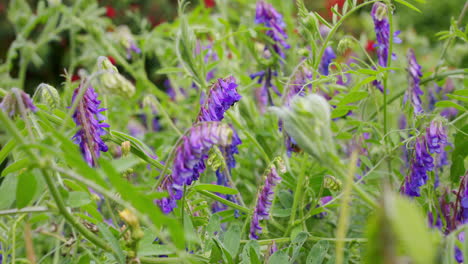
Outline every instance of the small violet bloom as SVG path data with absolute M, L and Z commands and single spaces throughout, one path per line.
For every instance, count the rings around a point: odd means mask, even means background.
M 9 93 L 7 93 L 0 104 L 0 108 L 7 113 L 10 118 L 23 112 L 21 110 L 35 112 L 38 110 L 37 109 L 33 102 L 28 94 L 21 90 L 17 88 L 12 88 Z
M 332 60 L 336 59 L 336 56 L 332 48 L 333 47 L 327 47 L 324 53 L 319 66 L 319 71 L 322 75 L 326 76 L 329 75 L 329 66 L 332 62 Z
M 201 108 L 198 118 L 198 122 L 209 121 L 221 121 L 224 117 L 224 113 L 232 106 L 241 99 L 241 95 L 238 94 L 237 90 L 238 84 L 233 76 L 230 76 L 224 79 L 219 79 L 214 83 L 210 89 L 209 93 L 208 98 L 205 103 Z
M 428 179 L 427 172 L 432 170 L 434 167 L 434 160 L 427 150 L 426 137 L 421 137 L 416 140 L 415 147 L 414 156 L 411 162 L 410 173 L 406 176 L 405 183 L 403 187 L 403 191 L 406 195 L 414 197 L 416 196 L 420 196 L 420 187 L 426 184 Z
M 422 75 L 421 68 L 417 61 L 413 50 L 411 49 L 407 53 L 408 63 L 408 68 L 407 68 L 409 76 L 409 86 L 404 97 L 404 104 L 409 99 L 412 105 L 414 110 L 414 114 L 419 114 L 423 112 L 422 103 L 420 96 L 424 94 L 420 87 L 420 80 Z
M 271 45 L 272 51 L 284 58 L 285 57 L 283 49 L 288 49 L 291 47 L 285 42 L 288 37 L 285 31 L 285 24 L 282 15 L 276 11 L 276 9 L 271 5 L 262 0 L 257 2 L 256 9 L 255 24 L 262 24 L 268 28 L 266 35 L 272 39 L 274 43 Z M 269 49 L 269 45 L 266 45 L 265 49 Z
M 91 166 L 95 167 L 97 164 L 97 159 L 100 155 L 100 152 L 107 152 L 108 148 L 101 137 L 106 134 L 104 128 L 110 126 L 102 121 L 106 118 L 100 113 L 107 109 L 100 108 L 101 101 L 98 100 L 98 95 L 92 87 L 90 86 L 86 88 L 81 85 L 74 91 L 72 99 L 72 106 L 78 99 L 77 107 L 73 115 L 74 120 L 79 129 L 73 138 L 75 143 L 78 144 L 86 162 Z M 81 99 L 77 98 L 83 88 L 85 90 Z
M 250 239 L 257 239 L 259 238 L 258 234 L 262 232 L 262 228 L 260 225 L 259 221 L 264 219 L 268 219 L 269 217 L 270 210 L 274 196 L 274 189 L 276 185 L 278 185 L 281 180 L 281 178 L 278 174 L 275 166 L 273 165 L 268 173 L 266 177 L 265 183 L 263 187 L 259 193 L 257 199 L 257 203 L 253 213 L 251 222 L 250 231 Z
M 375 30 L 377 43 L 374 45 L 377 49 L 378 64 L 382 67 L 387 67 L 388 62 L 390 34 L 390 25 L 387 16 L 387 7 L 384 3 L 376 2 L 372 8 L 371 15 L 374 22 L 374 28 Z M 400 38 L 397 38 L 401 31 L 395 31 L 393 38 L 393 43 L 398 44 L 402 42 Z M 378 81 L 374 81 L 373 84 L 383 93 L 383 85 Z M 392 53 L 392 59 L 396 59 L 396 55 Z
M 428 148 L 431 154 L 432 153 L 441 153 L 442 148 L 446 143 L 447 145 L 447 137 L 446 132 L 441 122 L 437 121 L 432 121 L 430 125 L 426 130 L 426 135 Z
M 205 170 L 205 161 L 208 157 L 208 153 L 211 148 L 216 145 L 223 147 L 230 145 L 232 140 L 232 129 L 227 125 L 217 122 L 201 122 L 192 127 L 188 133 L 188 134 L 183 137 L 178 147 L 176 148 L 174 161 L 172 171 L 171 179 L 165 179 L 169 182 L 162 185 L 160 190 L 168 190 L 171 199 L 179 200 L 182 198 L 183 190 L 185 185 L 191 185 L 193 181 L 197 180 L 202 172 Z M 165 202 L 169 203 L 172 201 L 156 201 L 156 203 L 165 206 Z M 164 207 L 161 209 L 167 213 L 169 212 L 168 208 L 172 207 L 172 203 L 170 206 Z

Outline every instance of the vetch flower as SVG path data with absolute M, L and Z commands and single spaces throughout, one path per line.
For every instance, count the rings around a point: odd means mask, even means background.
M 256 97 L 259 106 L 262 113 L 264 112 L 267 105 L 273 105 L 273 101 L 272 96 L 270 90 L 271 88 L 278 96 L 282 96 L 278 89 L 273 83 L 272 76 L 277 76 L 277 72 L 273 71 L 270 67 L 266 71 L 262 71 L 249 75 L 252 80 L 258 78 L 257 83 L 263 86 L 256 88 Z
M 408 63 L 408 67 L 407 69 L 409 77 L 409 86 L 404 97 L 403 102 L 405 103 L 409 99 L 412 105 L 414 110 L 414 114 L 419 114 L 423 112 L 422 103 L 420 96 L 424 94 L 420 87 L 420 80 L 422 76 L 421 67 L 417 61 L 413 50 L 409 48 L 407 55 Z
M 426 130 L 426 135 L 428 148 L 431 154 L 432 153 L 440 153 L 441 151 L 441 147 L 443 147 L 446 143 L 447 145 L 447 137 L 446 132 L 440 121 L 432 121 L 430 125 Z
M 237 91 L 238 84 L 233 76 L 230 76 L 224 79 L 219 79 L 211 86 L 208 98 L 205 103 L 201 108 L 200 112 L 197 118 L 199 122 L 208 121 L 221 121 L 224 117 L 224 113 L 233 105 L 241 99 L 241 97 Z
M 291 47 L 285 42 L 288 37 L 285 31 L 285 24 L 282 15 L 276 11 L 276 9 L 271 5 L 262 0 L 259 0 L 256 5 L 256 9 L 255 24 L 263 24 L 268 29 L 265 34 L 273 40 L 273 44 L 271 46 L 272 51 L 276 53 L 280 56 L 284 58 L 285 57 L 283 49 L 288 49 Z M 270 49 L 270 45 L 266 45 L 264 49 Z
M 332 60 L 336 59 L 336 56 L 332 48 L 333 47 L 327 47 L 322 57 L 321 62 L 319 66 L 319 71 L 322 75 L 326 76 L 329 75 L 329 65 L 331 64 Z
M 163 189 L 167 189 L 172 199 L 178 200 L 182 199 L 183 189 L 185 185 L 191 185 L 192 182 L 198 179 L 200 175 L 205 169 L 205 161 L 208 157 L 208 153 L 211 148 L 216 145 L 221 147 L 228 146 L 232 140 L 232 129 L 227 125 L 217 122 L 201 122 L 192 127 L 188 133 L 182 139 L 180 145 L 176 148 L 174 161 L 172 170 L 171 179 L 167 179 L 168 182 Z
M 415 147 L 414 156 L 411 162 L 410 174 L 406 177 L 404 186 L 403 187 L 403 191 L 406 195 L 414 197 L 415 196 L 420 196 L 420 187 L 427 183 L 428 177 L 427 172 L 432 170 L 434 167 L 434 160 L 428 151 L 425 137 L 420 137 L 416 140 Z
M 259 239 L 258 234 L 261 233 L 262 229 L 259 222 L 261 220 L 269 218 L 270 210 L 274 196 L 274 189 L 280 182 L 282 180 L 277 171 L 275 165 L 272 165 L 268 172 L 266 176 L 265 183 L 259 193 L 257 197 L 257 201 L 252 217 L 250 229 L 250 239 Z
M 326 205 L 334 198 L 331 196 L 325 196 L 320 199 L 318 204 L 317 204 L 316 208 L 325 206 Z M 321 212 L 321 213 L 314 215 L 314 217 L 320 219 L 324 218 L 327 214 L 327 212 Z
M 232 106 L 242 98 L 237 91 L 238 84 L 233 76 L 230 76 L 224 79 L 218 79 L 211 87 L 206 102 L 201 108 L 198 118 L 197 118 L 199 122 L 210 121 L 220 121 L 224 119 L 224 113 Z M 233 155 L 238 153 L 238 147 L 242 142 L 233 127 L 231 125 L 232 132 L 232 137 L 231 144 L 219 148 L 220 149 L 226 161 L 228 171 L 235 167 L 236 163 Z M 217 184 L 230 187 L 227 177 L 224 170 L 218 168 L 216 172 L 217 178 Z M 213 211 L 217 212 L 226 209 L 225 205 L 216 202 L 213 207 Z M 218 194 L 221 197 L 235 202 L 235 196 Z
M 11 118 L 21 113 L 25 114 L 27 111 L 36 112 L 37 109 L 33 102 L 28 94 L 21 90 L 17 88 L 12 88 L 9 93 L 7 93 L 0 104 L 0 109 L 6 112 L 9 117 Z
M 390 34 L 390 25 L 387 16 L 387 7 L 384 3 L 376 2 L 372 8 L 371 15 L 373 19 L 376 36 L 377 43 L 375 44 L 378 60 L 378 64 L 382 67 L 387 67 L 388 62 Z M 401 31 L 395 31 L 394 36 L 393 43 L 397 44 L 401 43 L 401 39 L 397 38 Z M 382 84 L 378 81 L 374 81 L 373 83 L 377 88 L 383 92 L 383 88 Z M 392 59 L 396 59 L 396 55 L 392 53 Z
M 83 88 L 86 89 L 83 94 L 82 98 L 78 101 L 76 110 L 73 115 L 74 120 L 79 129 L 73 138 L 76 144 L 78 144 L 86 162 L 93 167 L 97 165 L 97 159 L 100 155 L 100 152 L 107 152 L 108 148 L 100 136 L 106 135 L 105 127 L 109 127 L 109 125 L 103 122 L 105 117 L 100 113 L 107 109 L 100 108 L 101 101 L 98 100 L 98 95 L 91 86 L 85 88 L 82 83 L 74 92 L 72 99 L 72 106 Z
M 136 42 L 133 37 L 128 26 L 124 25 L 118 27 L 116 31 L 117 35 L 118 38 L 122 46 L 126 49 L 127 55 L 126 54 L 127 59 L 131 59 L 132 57 L 132 53 L 139 54 L 141 53 L 141 49 L 137 46 Z

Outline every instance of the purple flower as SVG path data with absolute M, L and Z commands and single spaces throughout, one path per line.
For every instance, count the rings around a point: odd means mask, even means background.
M 387 7 L 384 3 L 376 2 L 372 8 L 371 15 L 373 19 L 376 36 L 377 43 L 375 44 L 378 60 L 378 64 L 382 67 L 387 67 L 388 62 L 390 33 L 390 25 L 386 14 L 387 12 Z M 401 31 L 395 31 L 394 36 L 393 42 L 397 44 L 401 43 L 401 39 L 397 38 Z M 377 88 L 383 92 L 383 88 L 382 84 L 378 81 L 374 81 L 373 83 Z M 392 53 L 392 59 L 396 59 L 396 55 Z
M 224 79 L 219 79 L 212 85 L 209 93 L 208 98 L 205 103 L 201 108 L 198 118 L 198 122 L 209 121 L 221 121 L 224 117 L 224 113 L 233 105 L 241 99 L 241 97 L 237 91 L 238 84 L 233 76 L 230 76 Z
M 325 206 L 325 205 L 329 203 L 333 198 L 332 196 L 325 196 L 323 197 L 322 197 L 316 207 L 316 208 Z M 314 217 L 320 219 L 324 218 L 327 214 L 327 212 L 321 212 L 321 213 L 314 215 Z
M 179 201 L 182 197 L 184 185 L 191 185 L 192 182 L 198 179 L 200 175 L 205 169 L 205 165 L 204 161 L 208 158 L 208 152 L 214 145 L 218 145 L 221 147 L 227 146 L 231 144 L 232 130 L 229 126 L 218 122 L 203 122 L 197 124 L 191 128 L 187 135 L 182 138 L 182 141 L 176 149 L 174 163 L 173 165 L 171 179 L 165 179 L 169 182 L 165 184 L 160 188 L 167 190 L 171 198 Z
M 327 47 L 324 53 L 319 66 L 319 71 L 321 74 L 325 76 L 329 75 L 329 66 L 331 63 L 336 57 L 336 56 L 332 48 L 333 47 Z
M 161 209 L 163 213 L 167 214 L 171 212 L 177 207 L 176 200 L 176 198 L 181 199 L 183 195 L 183 191 L 179 189 L 173 189 L 172 186 L 173 182 L 172 177 L 173 176 L 169 175 L 164 178 L 162 183 L 161 184 L 158 188 L 158 192 L 168 191 L 169 195 L 170 196 L 157 200 L 155 200 L 156 204 L 158 204 Z
M 446 143 L 447 145 L 447 137 L 446 132 L 444 128 L 441 123 L 441 122 L 436 121 L 432 121 L 430 125 L 426 130 L 426 135 L 428 148 L 431 154 L 432 153 L 440 153 L 441 151 L 441 147 L 443 147 Z
M 456 246 L 455 249 L 455 258 L 458 263 L 463 263 L 464 261 L 464 259 L 462 251 Z M 463 244 L 465 239 L 464 238 L 464 231 L 463 231 L 458 234 L 458 240 Z
M 270 68 L 265 71 L 261 71 L 250 75 L 251 80 L 258 78 L 257 84 L 262 84 L 262 86 L 256 89 L 256 97 L 259 106 L 262 113 L 264 112 L 267 105 L 273 105 L 273 101 L 272 96 L 270 90 L 271 88 L 278 96 L 282 95 L 272 81 L 273 76 L 277 76 L 277 73 Z
M 281 181 L 281 177 L 278 174 L 275 166 L 273 165 L 268 173 L 266 177 L 265 183 L 258 195 L 258 199 L 253 213 L 252 218 L 250 229 L 250 239 L 259 239 L 258 234 L 261 233 L 262 229 L 260 226 L 259 221 L 264 219 L 268 219 L 272 202 L 274 198 L 274 189 L 277 184 Z
M 77 107 L 73 115 L 74 120 L 79 129 L 73 138 L 75 143 L 79 145 L 84 158 L 89 165 L 93 167 L 97 165 L 97 159 L 100 155 L 100 152 L 107 152 L 108 148 L 107 146 L 101 138 L 107 132 L 102 128 L 109 127 L 109 125 L 103 122 L 105 117 L 100 113 L 107 109 L 99 108 L 101 101 L 98 100 L 98 95 L 90 85 L 88 88 L 84 88 L 81 84 L 74 92 L 72 99 L 72 104 L 74 104 L 77 96 L 80 93 L 81 89 L 86 89 L 80 101 L 78 102 Z
M 408 62 L 408 68 L 407 68 L 409 76 L 409 87 L 405 94 L 403 102 L 405 103 L 409 98 L 414 110 L 414 114 L 419 114 L 423 112 L 422 106 L 422 102 L 420 96 L 424 94 L 420 87 L 420 79 L 422 75 L 421 68 L 417 61 L 413 50 L 409 49 L 407 54 Z
M 127 59 L 131 59 L 132 57 L 132 53 L 139 54 L 141 53 L 141 51 L 134 41 L 130 41 L 132 42 L 129 42 L 129 45 L 126 50 L 127 54 Z
M 23 106 L 25 111 L 29 110 L 36 113 L 37 109 L 33 103 L 29 95 L 23 91 L 17 88 L 12 88 L 9 93 L 7 93 L 0 104 L 0 109 L 3 109 L 8 115 L 11 118 L 21 112 Z
M 414 156 L 411 163 L 410 174 L 406 176 L 405 183 L 403 187 L 403 191 L 406 195 L 414 197 L 416 196 L 420 196 L 420 187 L 426 184 L 428 178 L 427 171 L 431 171 L 434 166 L 434 161 L 432 157 L 427 150 L 425 137 L 421 137 L 416 140 L 415 147 Z
M 435 220 L 435 224 L 434 221 L 434 217 L 432 213 L 433 212 L 429 212 L 428 215 L 428 220 L 430 229 L 431 228 L 436 228 L 440 230 L 442 230 L 443 225 L 442 220 L 440 217 L 440 215 L 436 213 L 437 218 Z
M 263 24 L 268 29 L 265 34 L 273 40 L 273 44 L 271 44 L 272 51 L 284 58 L 285 56 L 282 48 L 287 49 L 291 47 L 285 42 L 288 37 L 285 31 L 285 24 L 282 15 L 277 12 L 271 4 L 269 4 L 262 0 L 257 2 L 256 9 L 255 24 Z M 269 45 L 266 45 L 265 49 L 269 49 Z

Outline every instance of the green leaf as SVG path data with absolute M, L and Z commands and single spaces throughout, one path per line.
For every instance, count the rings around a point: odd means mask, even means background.
M 68 205 L 73 208 L 80 207 L 89 204 L 91 201 L 89 194 L 87 192 L 75 191 L 74 192 L 70 192 L 69 195 L 67 202 Z
M 158 235 L 148 229 L 144 229 L 144 235 L 143 237 L 138 244 L 138 256 L 144 256 L 165 255 L 169 255 L 174 253 L 174 251 L 170 249 L 170 247 L 166 245 L 160 244 L 154 241 L 156 236 Z
M 306 264 L 322 264 L 328 251 L 329 245 L 328 241 L 324 241 L 322 240 L 323 241 L 318 241 L 311 249 L 308 255 L 306 260 Z
M 441 108 L 452 107 L 457 109 L 461 111 L 467 111 L 467 109 L 462 106 L 459 105 L 454 102 L 450 101 L 443 100 L 445 101 L 440 101 L 435 104 L 435 106 Z
M 394 0 L 397 2 L 404 5 L 417 12 L 421 13 L 421 12 L 418 8 L 411 4 L 403 0 Z
M 461 90 L 457 90 L 452 93 L 455 95 L 464 96 L 468 96 L 468 89 L 459 89 Z
M 239 225 L 235 224 L 233 225 L 232 225 L 224 235 L 223 243 L 227 250 L 230 252 L 231 256 L 236 256 L 240 246 L 241 234 L 241 229 Z
M 217 248 L 222 252 L 225 262 L 229 264 L 233 264 L 233 258 L 229 251 L 226 249 L 222 242 L 217 239 L 218 238 L 213 238 L 214 243 Z
M 164 67 L 166 68 L 162 68 L 157 71 L 156 70 L 156 74 L 164 75 L 171 74 L 183 73 L 184 71 L 184 69 L 180 67 Z
M 18 160 L 11 164 L 2 171 L 1 176 L 2 177 L 3 177 L 8 174 L 11 173 L 15 172 L 24 168 L 27 167 L 28 164 L 30 160 L 28 159 L 20 159 L 22 160 Z
M 304 243 L 306 242 L 309 235 L 307 232 L 303 232 L 303 231 L 297 234 L 291 244 L 290 247 L 294 248 L 293 249 L 292 257 L 290 262 L 293 263 L 299 255 L 299 253 Z
M 106 225 L 102 223 L 98 223 L 97 225 L 101 234 L 102 234 L 105 240 L 109 242 L 110 246 L 113 250 L 114 256 L 117 262 L 121 264 L 125 264 L 125 256 L 123 251 L 122 250 L 118 241 L 113 235 Z
M 16 145 L 16 141 L 14 139 L 10 139 L 0 150 L 0 165 L 6 159 L 15 146 Z
M 16 196 L 16 191 L 18 179 L 17 175 L 13 174 L 10 174 L 5 177 L 0 185 L 0 210 L 7 209 L 12 205 L 15 200 Z
M 219 185 L 211 184 L 199 184 L 192 187 L 195 190 L 202 190 L 219 193 L 224 194 L 234 195 L 238 193 L 239 192 L 235 189 Z
M 450 170 L 450 179 L 452 183 L 459 184 L 460 177 L 464 175 L 466 171 L 465 166 L 465 160 L 468 155 L 468 140 L 466 140 L 466 134 L 468 134 L 468 125 L 466 125 L 456 133 L 454 137 L 454 149 L 451 155 L 451 162 L 452 162 Z
M 433 247 L 431 234 L 427 224 L 427 219 L 420 207 L 415 202 L 403 197 L 399 195 L 394 195 L 388 209 L 390 211 L 388 216 L 392 227 L 398 240 L 407 254 L 409 255 L 416 264 L 428 264 L 433 263 L 434 259 L 435 248 Z
M 123 199 L 131 203 L 140 213 L 145 214 L 150 218 L 155 226 L 160 228 L 165 225 L 168 227 L 174 242 L 179 248 L 184 248 L 185 244 L 184 240 L 183 229 L 178 222 L 162 213 L 159 207 L 154 204 L 152 199 L 150 199 L 141 193 L 120 175 L 114 167 L 113 168 L 108 160 L 101 159 L 100 164 L 103 171 L 104 171 L 113 187 L 118 191 Z
M 290 263 L 288 256 L 285 252 L 281 250 L 276 252 L 272 255 L 269 258 L 268 264 L 277 264 L 294 263 L 291 261 Z
M 34 196 L 36 192 L 37 182 L 35 176 L 29 170 L 18 175 L 18 182 L 16 190 L 16 204 L 17 208 L 23 208 L 30 204 L 30 203 Z
M 359 92 L 351 92 L 349 93 L 342 99 L 340 101 L 337 105 L 344 105 L 356 102 L 361 100 L 369 96 L 368 92 L 361 92 L 357 91 Z

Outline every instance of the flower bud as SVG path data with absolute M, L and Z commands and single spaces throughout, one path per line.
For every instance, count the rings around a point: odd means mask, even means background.
M 9 93 L 5 96 L 0 104 L 0 108 L 7 113 L 10 118 L 20 113 L 25 114 L 29 110 L 36 113 L 37 109 L 33 103 L 31 99 L 28 94 L 21 90 L 17 88 L 12 88 Z
M 127 156 L 130 152 L 131 148 L 131 143 L 129 141 L 125 141 L 121 143 L 121 149 L 122 155 L 123 157 Z
M 112 94 L 116 93 L 124 97 L 131 97 L 135 93 L 135 89 L 134 85 L 119 73 L 117 68 L 111 63 L 107 57 L 102 56 L 98 58 L 98 69 L 105 71 L 99 75 L 99 81 L 103 90 L 107 93 Z
M 355 42 L 353 38 L 348 36 L 346 36 L 340 40 L 338 44 L 337 50 L 339 54 L 344 54 L 348 49 L 352 49 L 355 43 Z
M 58 92 L 53 86 L 43 83 L 41 83 L 37 88 L 33 98 L 34 99 L 39 102 L 43 104 L 47 105 L 52 109 L 56 108 L 56 107 L 60 106 L 60 97 Z
M 132 228 L 138 228 L 139 226 L 139 221 L 138 219 L 132 211 L 126 208 L 122 211 L 119 212 L 119 214 L 120 218 Z

